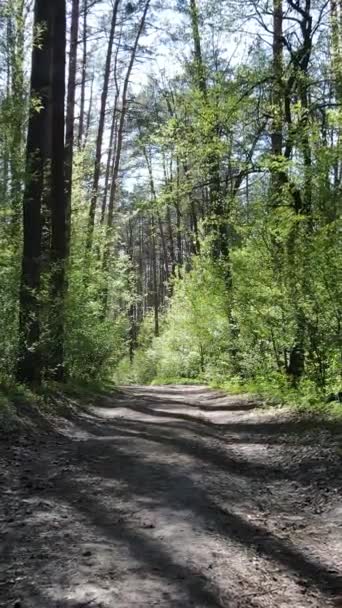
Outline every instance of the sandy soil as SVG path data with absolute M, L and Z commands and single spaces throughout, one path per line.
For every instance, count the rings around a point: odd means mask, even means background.
M 342 485 L 341 448 L 342 428 L 337 424 L 317 427 L 313 422 L 293 418 L 287 413 L 266 410 L 246 396 L 226 396 L 199 386 L 129 387 L 86 404 L 84 409 L 65 403 L 65 414 L 38 429 L 0 438 L 0 493 L 0 606 L 18 608 L 186 608 L 195 607 L 248 608 L 324 608 L 342 605 Z

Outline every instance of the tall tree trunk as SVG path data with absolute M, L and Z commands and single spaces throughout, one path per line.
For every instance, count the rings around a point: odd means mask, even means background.
M 94 86 L 95 76 L 93 72 L 91 79 L 90 93 L 88 109 L 86 116 L 85 131 L 84 130 L 83 143 L 83 148 L 85 148 L 88 142 L 89 133 L 90 129 L 92 115 L 93 107 L 93 100 Z
M 117 123 L 118 121 L 118 96 L 116 96 L 112 116 L 112 121 L 110 133 L 109 149 L 108 152 L 106 169 L 104 189 L 101 212 L 101 225 L 105 224 L 105 217 L 107 208 L 107 204 L 109 192 L 109 186 L 111 174 L 113 175 L 115 158 L 116 148 Z
M 72 0 L 72 12 L 71 23 L 70 46 L 69 71 L 67 98 L 66 129 L 65 144 L 65 173 L 66 191 L 67 219 L 68 231 L 70 234 L 71 206 L 73 167 L 74 145 L 75 109 L 76 78 L 77 64 L 78 33 L 79 27 L 79 0 Z
M 198 220 L 197 215 L 196 204 L 192 193 L 190 189 L 189 195 L 189 199 L 190 215 L 192 227 L 193 237 L 194 237 L 191 244 L 192 248 L 192 252 L 195 256 L 200 253 L 200 244 L 198 226 Z M 190 188 L 189 175 L 189 171 L 187 162 L 184 162 L 183 165 L 184 176 L 189 183 Z
M 190 11 L 192 31 L 193 38 L 194 52 L 195 65 L 194 72 L 195 81 L 198 88 L 202 94 L 206 98 L 207 96 L 207 85 L 206 78 L 205 69 L 202 56 L 201 41 L 200 33 L 199 28 L 199 17 L 197 4 L 196 0 L 190 0 Z
M 271 189 L 272 205 L 276 206 L 281 203 L 282 197 L 282 188 L 286 179 L 282 165 L 281 160 L 283 149 L 283 105 L 284 101 L 283 82 L 283 0 L 273 0 L 273 75 L 272 98 L 272 108 L 273 112 L 271 138 L 271 148 L 273 157 L 274 167 L 271 173 Z
M 42 375 L 42 359 L 40 349 L 40 286 L 41 264 L 42 200 L 45 186 L 44 179 L 50 156 L 51 103 L 52 95 L 51 66 L 51 51 L 52 23 L 51 7 L 43 0 L 36 0 L 34 12 L 34 31 L 40 30 L 40 44 L 33 44 L 31 75 L 31 97 L 39 96 L 41 107 L 39 112 L 32 108 L 29 117 L 26 158 L 27 176 L 23 204 L 23 249 L 19 309 L 19 328 L 20 332 L 17 374 L 18 381 L 40 384 Z
M 172 274 L 173 275 L 175 274 L 175 270 L 176 264 L 174 246 L 174 240 L 173 233 L 172 220 L 170 206 L 168 205 L 167 207 L 166 214 L 168 230 L 168 237 L 170 257 L 171 262 Z
M 176 189 L 176 198 L 175 202 L 176 218 L 176 231 L 177 253 L 177 259 L 178 271 L 180 274 L 183 261 L 182 232 L 181 218 L 180 203 L 180 168 L 179 159 L 177 158 L 176 180 L 177 184 Z
M 7 200 L 9 180 L 10 149 L 9 135 L 5 132 L 3 136 L 2 167 L 2 172 L 0 185 L 1 191 L 0 189 L 2 200 Z M 10 51 L 13 38 L 12 30 L 13 26 L 12 20 L 8 17 L 7 21 L 6 34 L 6 46 L 7 50 L 6 57 L 6 70 L 5 93 L 7 99 L 10 99 L 11 95 L 11 86 L 12 74 L 11 63 L 12 65 L 11 56 L 11 51 Z M 1 218 L 1 224 L 7 224 L 7 218 Z
M 10 171 L 11 179 L 10 183 L 11 201 L 11 236 L 12 244 L 18 252 L 18 243 L 21 231 L 20 225 L 22 214 L 22 185 L 23 181 L 22 168 L 26 111 L 25 89 L 24 76 L 24 54 L 25 6 L 24 0 L 19 0 L 15 5 L 14 23 L 12 29 L 11 52 L 11 130 Z
M 136 58 L 140 38 L 144 28 L 151 0 L 146 0 L 133 46 L 123 85 L 122 94 L 121 113 L 118 128 L 116 151 L 112 178 L 108 208 L 106 232 L 103 260 L 103 272 L 108 272 L 110 262 L 112 242 L 112 235 L 114 211 L 118 184 L 124 133 L 124 129 L 128 107 L 128 91 L 131 74 Z M 103 315 L 106 316 L 108 304 L 108 290 L 106 287 L 103 292 Z
M 153 213 L 151 215 L 150 229 L 151 239 L 151 254 L 152 276 L 153 301 L 154 317 L 154 334 L 157 338 L 159 335 L 159 296 L 158 289 L 157 266 L 157 261 L 156 238 L 156 232 L 155 219 Z
M 115 0 L 112 15 L 111 26 L 108 44 L 103 83 L 98 131 L 96 145 L 95 161 L 92 194 L 89 213 L 89 220 L 87 242 L 87 250 L 90 251 L 92 246 L 93 236 L 95 224 L 95 219 L 98 196 L 98 191 L 101 172 L 101 165 L 103 138 L 105 123 L 106 109 L 108 94 L 114 40 L 116 26 L 119 6 L 121 0 Z
M 151 157 L 148 153 L 146 146 L 143 146 L 143 152 L 147 167 L 149 176 L 151 196 L 155 207 L 158 224 L 161 240 L 163 253 L 164 265 L 166 281 L 170 280 L 169 279 L 169 266 L 168 255 L 165 238 L 164 229 L 160 213 L 157 207 L 157 195 L 154 182 L 152 161 Z
M 66 52 L 66 0 L 54 0 L 54 16 L 52 66 L 52 113 L 51 136 L 51 189 L 49 198 L 51 218 L 51 307 L 54 314 L 50 316 L 49 347 L 49 376 L 61 382 L 65 377 L 64 358 L 64 335 L 65 319 L 64 308 L 66 289 L 66 265 L 69 248 L 68 213 L 69 207 L 66 193 L 65 170 L 65 142 L 64 138 L 65 124 L 64 106 L 65 100 Z
M 337 103 L 342 103 L 342 4 L 341 0 L 330 0 L 331 30 L 331 44 L 332 72 Z
M 342 104 L 342 0 L 331 0 L 330 4 L 331 28 L 331 67 L 333 84 L 332 87 L 332 94 L 341 110 Z M 342 178 L 342 162 L 341 158 L 337 158 L 334 164 L 334 188 L 338 191 Z M 333 208 L 334 217 L 337 218 L 339 214 L 338 201 L 339 197 L 336 194 L 334 209 Z M 342 143 L 342 130 L 340 126 L 338 133 L 338 141 L 337 145 L 338 149 L 341 149 Z
M 225 208 L 224 199 L 222 195 L 220 180 L 220 159 L 218 153 L 214 151 L 208 154 L 207 161 L 207 169 L 209 178 L 210 206 L 210 220 L 208 223 L 209 232 L 213 235 L 212 246 L 212 255 L 215 260 L 223 257 L 227 262 L 227 282 L 230 282 L 229 261 L 229 250 L 227 224 L 228 218 L 225 217 Z M 198 8 L 196 0 L 190 0 L 190 13 L 192 30 L 194 53 L 194 82 L 196 87 L 200 92 L 206 106 L 210 104 L 206 75 L 206 71 L 202 55 Z M 211 146 L 217 136 L 217 125 L 213 124 L 206 137 L 205 144 Z
M 109 185 L 111 176 L 113 176 L 116 156 L 117 142 L 118 136 L 119 108 L 118 108 L 120 93 L 120 88 L 118 78 L 118 62 L 120 45 L 122 34 L 122 30 L 120 33 L 115 55 L 114 68 L 115 95 L 110 136 L 109 149 L 107 159 L 107 165 L 106 169 L 104 193 L 102 202 L 101 217 L 101 225 L 105 225 L 105 218 L 107 209 L 107 205 L 110 193 Z
M 79 124 L 78 139 L 78 147 L 81 148 L 83 143 L 84 128 L 85 122 L 85 95 L 86 89 L 87 67 L 87 28 L 88 6 L 88 0 L 83 0 L 82 13 L 83 11 L 83 23 L 82 46 L 82 66 L 81 87 L 80 110 Z
M 308 134 L 310 115 L 308 89 L 310 84 L 308 80 L 308 71 L 311 57 L 313 33 L 311 9 L 311 0 L 306 0 L 304 8 L 300 6 L 293 0 L 288 0 L 291 7 L 297 11 L 300 22 L 300 30 L 302 37 L 301 45 L 296 52 L 291 54 L 291 59 L 293 66 L 293 74 L 290 78 L 292 87 L 301 102 L 301 119 L 297 130 L 296 137 L 299 142 L 299 149 L 302 154 L 304 163 L 304 185 L 301 192 L 296 186 L 291 187 L 294 213 L 302 215 L 306 222 L 295 222 L 288 238 L 287 249 L 290 267 L 290 285 L 295 312 L 295 332 L 294 343 L 289 353 L 287 370 L 290 380 L 294 385 L 298 384 L 304 373 L 305 361 L 305 342 L 306 336 L 311 337 L 308 333 L 308 325 L 305 311 L 303 305 L 303 295 L 307 290 L 307 259 L 305 254 L 299 264 L 297 248 L 299 244 L 307 242 L 312 231 L 312 170 L 311 145 Z
M 133 300 L 128 310 L 129 328 L 129 358 L 131 363 L 133 363 L 135 348 L 136 350 L 137 336 L 136 309 L 136 305 Z M 134 233 L 133 222 L 129 218 L 128 223 L 128 239 L 127 237 L 128 245 L 128 255 L 132 268 L 134 267 Z M 130 281 L 130 287 L 136 290 L 136 284 L 132 285 L 133 281 Z
M 109 202 L 107 223 L 109 239 L 110 240 L 110 234 L 113 222 L 113 217 L 116 193 L 118 181 L 123 141 L 123 135 L 126 118 L 128 107 L 128 102 L 127 100 L 129 84 L 132 71 L 135 62 L 139 41 L 145 25 L 146 18 L 150 3 L 150 0 L 146 0 L 144 9 L 134 43 L 131 53 L 130 61 L 126 73 L 123 85 L 122 99 L 120 119 L 118 127 L 117 146 L 111 186 L 110 198 Z

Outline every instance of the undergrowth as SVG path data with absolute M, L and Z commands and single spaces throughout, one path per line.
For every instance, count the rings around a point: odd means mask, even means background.
M 282 386 L 264 382 L 243 382 L 236 378 L 231 380 L 223 381 L 214 380 L 209 383 L 210 387 L 215 389 L 219 389 L 229 394 L 249 394 L 262 399 L 267 406 L 286 407 L 305 415 L 313 415 L 328 419 L 342 419 L 342 404 L 336 397 L 336 400 L 328 403 L 323 394 L 320 395 L 314 390 L 309 391 L 307 386 L 304 385 L 295 389 L 285 385 Z
M 157 377 L 152 380 L 151 385 L 155 386 L 158 385 L 202 385 L 206 383 L 200 378 L 193 378 L 171 377 L 164 377 L 160 376 L 162 377 Z
M 61 384 L 48 382 L 35 390 L 19 384 L 8 382 L 0 385 L 0 432 L 5 433 L 19 431 L 21 427 L 34 426 L 39 426 L 45 417 L 63 416 L 69 408 L 80 407 L 87 407 L 89 401 L 94 401 L 115 392 L 116 386 L 109 380 L 101 383 L 97 382 L 82 383 L 72 382 Z

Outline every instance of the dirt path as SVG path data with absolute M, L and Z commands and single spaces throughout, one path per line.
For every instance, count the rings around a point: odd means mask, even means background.
M 26 434 L 1 443 L 2 462 L 0 523 L 1 539 L 0 568 L 0 606 L 20 608 L 184 608 L 195 607 L 248 608 L 297 608 L 342 606 L 342 472 L 340 447 L 342 428 L 319 430 L 307 422 L 291 420 L 288 415 L 267 412 L 246 397 L 227 397 L 202 387 L 129 387 L 112 396 L 104 397 L 87 411 L 77 410 L 37 436 Z

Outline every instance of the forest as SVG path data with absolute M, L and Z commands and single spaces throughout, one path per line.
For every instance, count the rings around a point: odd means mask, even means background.
M 99 381 L 111 377 L 122 383 L 198 379 L 311 401 L 338 395 L 341 389 L 341 189 L 342 9 L 340 0 L 272 0 L 179 2 L 80 0 L 54 2 L 7 0 L 1 8 L 0 186 L 1 384 L 16 382 L 38 386 L 46 381 Z
M 0 0 L 0 608 L 342 608 L 342 239 L 342 0 Z

